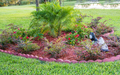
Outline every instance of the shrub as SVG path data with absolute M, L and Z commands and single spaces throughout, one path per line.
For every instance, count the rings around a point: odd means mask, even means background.
M 23 50 L 20 52 L 24 53 L 28 53 L 28 52 L 40 49 L 40 45 L 39 47 L 38 45 L 34 43 L 30 43 L 29 41 L 25 42 L 21 41 L 20 44 L 19 42 L 17 48 Z
M 91 23 L 88 24 L 88 27 L 92 28 L 94 31 L 94 32 L 96 35 L 97 36 L 107 33 L 112 31 L 113 27 L 107 26 L 107 22 L 106 24 L 107 20 L 106 20 L 102 22 L 99 21 L 103 18 L 102 17 L 98 17 L 96 18 L 91 20 Z
M 43 38 L 43 34 L 40 32 L 43 31 L 38 28 L 36 29 L 29 30 L 28 35 L 34 37 L 33 39 L 37 37 L 39 38 L 36 40 L 39 40 Z
M 73 12 L 73 8 L 69 7 L 62 7 L 58 4 L 60 3 L 54 2 L 55 3 L 51 2 L 52 3 L 46 2 L 48 3 L 44 4 L 40 7 L 41 9 L 40 11 L 36 11 L 32 13 L 33 15 L 33 19 L 30 26 L 30 29 L 38 27 L 36 28 L 41 28 L 39 29 L 43 31 L 41 33 L 49 32 L 51 36 L 52 35 L 54 37 L 56 37 L 60 35 L 61 33 L 61 31 L 62 27 L 70 22 L 71 22 L 72 18 L 70 16 L 72 12 L 73 14 L 72 10 Z
M 0 36 L 0 41 L 2 44 L 15 43 L 19 42 L 19 40 L 28 41 L 29 37 L 28 38 L 27 30 L 26 30 L 22 28 L 17 25 L 12 24 L 8 24 L 10 25 L 7 25 L 7 28 L 3 30 L 1 29 L 2 32 Z
M 23 5 L 30 4 L 30 2 L 28 1 L 21 1 L 20 4 Z
M 64 52 L 64 48 L 66 48 L 66 47 L 63 41 L 61 40 L 64 38 L 58 38 L 56 41 L 52 42 L 48 42 L 46 38 L 46 40 L 48 44 L 48 46 L 44 48 L 44 52 L 45 51 L 51 54 L 53 58 L 54 56 L 55 58 L 59 57 L 59 54 L 60 56 L 62 51 L 64 55 L 66 52 L 65 50 Z
M 4 2 L 0 2 L 0 7 L 5 6 L 5 3 Z
M 74 45 L 79 41 L 85 38 L 87 38 L 91 30 L 92 32 L 92 29 L 88 28 L 87 27 L 87 26 L 80 24 L 76 25 L 73 27 L 73 29 L 75 31 L 69 32 L 71 33 L 66 36 L 67 42 L 69 44 Z
M 88 59 L 96 60 L 100 54 L 100 49 L 101 47 L 97 45 L 93 45 L 92 41 L 90 40 L 84 40 L 86 41 L 82 41 L 80 44 L 80 46 L 84 47 L 80 50 L 75 50 L 75 52 L 78 58 L 78 61 L 82 56 L 84 59 L 85 60 L 90 60 Z
M 112 35 L 106 38 L 110 39 L 108 40 L 110 41 L 106 41 L 107 45 L 109 46 L 119 48 L 117 49 L 113 52 L 116 56 L 120 51 L 120 37 L 116 35 Z
M 66 36 L 67 42 L 65 43 L 69 44 L 74 45 L 80 40 L 79 35 L 77 32 L 72 34 L 71 32 Z

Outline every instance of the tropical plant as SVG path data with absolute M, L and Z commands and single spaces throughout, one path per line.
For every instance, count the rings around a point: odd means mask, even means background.
M 70 17 L 70 16 L 73 10 L 73 8 L 69 7 L 62 7 L 58 4 L 60 3 L 54 2 L 50 2 L 52 3 L 47 2 L 47 3 L 42 5 L 40 11 L 36 11 L 32 13 L 33 15 L 33 19 L 29 28 L 31 29 L 35 28 L 39 28 L 41 31 L 42 29 L 41 33 L 49 32 L 51 36 L 52 35 L 54 37 L 56 37 L 60 35 L 61 33 L 61 31 L 62 27 L 68 23 L 68 21 L 70 22 L 69 18 L 70 19 L 73 19 L 71 18 Z

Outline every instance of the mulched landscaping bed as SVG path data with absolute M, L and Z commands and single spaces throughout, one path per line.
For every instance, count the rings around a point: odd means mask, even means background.
M 42 40 L 36 40 L 37 38 L 35 40 L 31 40 L 34 42 L 32 43 L 37 43 L 40 47 L 40 49 L 33 51 L 32 51 L 26 54 L 29 55 L 27 54 L 32 55 L 37 57 L 35 58 L 42 57 L 39 59 L 41 59 L 45 58 L 44 62 L 45 61 L 51 58 L 54 60 L 57 60 L 62 62 L 64 60 L 69 63 L 69 60 L 72 61 L 78 62 L 76 61 L 83 62 L 87 62 L 85 61 L 92 62 L 97 61 L 101 62 L 104 61 L 102 62 L 106 61 L 110 61 L 110 59 L 107 58 L 113 58 L 112 60 L 120 59 L 119 58 L 120 50 L 119 52 L 120 48 L 118 47 L 114 47 L 110 45 L 108 45 L 109 51 L 110 52 L 101 52 L 99 56 L 90 57 L 86 59 L 82 58 L 82 57 L 78 59 L 77 55 L 75 54 L 74 50 L 81 50 L 82 48 L 83 47 L 79 47 L 66 44 L 68 47 L 64 50 L 66 51 L 58 55 L 59 56 L 54 59 L 55 58 L 51 57 L 51 54 L 48 54 L 48 53 L 44 51 L 44 42 L 43 44 Z M 13 53 L 15 55 L 19 55 L 19 54 L 23 55 L 19 52 L 21 52 L 21 50 L 17 50 L 16 52 L 16 46 L 18 45 L 14 44 L 16 45 L 9 44 L 5 49 L 4 51 L 2 50 L 0 51 L 4 52 L 9 53 Z M 54 41 L 58 38 L 54 38 L 46 34 L 44 36 L 50 41 Z M 110 39 L 105 36 L 103 36 L 103 37 L 105 41 L 106 42 L 110 40 Z M 65 33 L 66 34 L 68 33 L 62 32 L 61 36 L 58 37 L 63 37 Z M 66 41 L 65 37 L 63 40 L 64 41 Z M 117 57 L 114 56 L 118 55 Z M 99 38 L 98 36 L 97 38 Z

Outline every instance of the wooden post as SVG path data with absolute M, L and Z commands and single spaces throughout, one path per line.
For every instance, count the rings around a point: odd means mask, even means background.
M 36 11 L 39 11 L 39 0 L 36 0 Z

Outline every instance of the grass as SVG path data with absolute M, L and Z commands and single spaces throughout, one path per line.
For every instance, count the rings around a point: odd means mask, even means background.
M 49 63 L 50 62 L 45 62 L 34 59 L 32 59 L 21 57 L 11 55 L 3 53 L 0 52 L 0 75 L 119 75 L 120 73 L 119 68 L 120 70 L 119 64 L 120 66 L 120 61 L 111 62 L 101 63 L 83 63 L 79 64 L 79 63 L 74 64 L 60 63 L 51 62 Z
M 120 11 L 120 10 L 114 9 L 107 9 L 109 10 L 105 9 L 81 9 L 80 11 L 85 14 L 91 15 L 95 17 L 94 18 L 99 16 L 104 18 L 103 19 L 102 22 L 104 20 L 108 20 L 107 24 L 108 22 L 108 25 L 113 25 L 113 26 L 115 29 L 115 34 L 120 35 L 119 31 L 120 33 L 120 13 L 119 15 Z M 90 20 L 91 19 L 87 18 L 86 17 L 85 22 L 89 22 Z
M 101 63 L 85 63 L 77 64 L 79 63 L 74 64 L 58 63 L 53 62 L 49 63 L 48 62 L 44 62 L 34 59 L 28 59 L 21 57 L 19 57 L 3 53 L 0 52 L 0 75 L 84 75 L 82 74 L 87 75 L 119 75 L 120 73 L 119 68 L 120 70 L 119 64 L 120 66 L 120 61 L 111 62 Z M 6 26 L 4 25 L 7 25 L 11 23 L 18 25 L 22 24 L 21 25 L 26 28 L 28 27 L 30 23 L 31 15 L 30 13 L 35 10 L 35 5 L 26 5 L 22 6 L 16 6 L 4 7 L 0 7 L 0 28 L 4 29 Z M 120 28 L 120 11 L 111 9 L 113 10 L 107 9 L 109 10 L 97 9 L 87 9 L 89 10 L 82 9 L 81 12 L 86 14 L 93 15 L 95 17 L 99 16 L 104 17 L 105 20 L 113 19 L 108 22 L 108 24 L 113 24 L 113 25 L 115 28 L 115 34 L 118 34 L 119 36 Z M 86 18 L 84 21 L 86 22 L 90 20 Z

